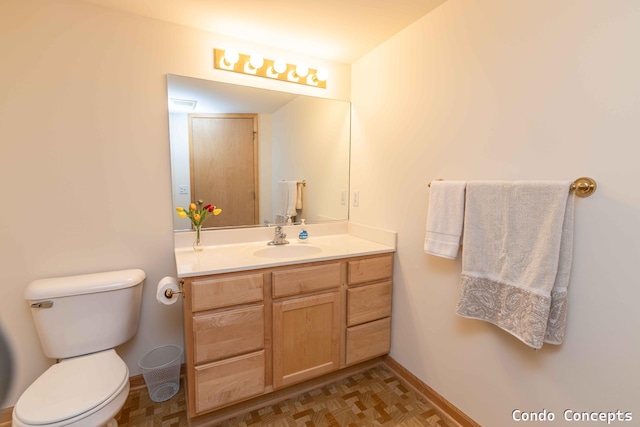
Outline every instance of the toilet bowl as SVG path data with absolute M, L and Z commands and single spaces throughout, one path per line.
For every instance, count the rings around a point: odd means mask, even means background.
M 88 427 L 106 426 L 120 410 L 126 400 L 129 390 L 129 371 L 127 366 L 114 350 L 108 350 L 99 353 L 68 359 L 54 365 L 38 378 L 21 396 L 13 410 L 13 427 L 57 427 L 61 426 Z
M 119 357 L 114 348 L 130 339 L 137 330 L 143 282 L 146 276 L 142 270 L 134 269 L 78 276 L 38 280 L 30 283 L 25 292 L 25 297 L 29 302 L 41 345 L 46 356 L 60 361 L 47 370 L 23 392 L 13 409 L 12 427 L 87 427 L 118 426 L 114 418 L 124 405 L 129 393 L 129 370 L 125 362 Z

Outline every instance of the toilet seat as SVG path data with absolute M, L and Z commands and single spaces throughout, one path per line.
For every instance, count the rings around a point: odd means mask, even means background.
M 128 390 L 129 374 L 128 367 L 113 349 L 65 360 L 52 366 L 35 381 L 22 395 L 14 407 L 14 422 L 30 426 L 44 426 L 67 425 L 82 420 L 106 406 L 124 390 L 125 386 Z

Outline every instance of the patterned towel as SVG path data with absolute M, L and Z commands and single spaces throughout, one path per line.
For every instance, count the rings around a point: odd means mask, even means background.
M 487 321 L 496 325 L 515 336 L 531 347 L 538 349 L 545 343 L 562 344 L 566 327 L 567 293 L 572 257 L 574 196 L 569 194 L 570 182 L 491 182 L 467 182 L 466 192 L 462 270 L 459 299 L 456 312 L 460 316 Z

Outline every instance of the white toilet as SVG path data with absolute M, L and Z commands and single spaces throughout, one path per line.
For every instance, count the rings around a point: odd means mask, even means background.
M 129 392 L 129 369 L 113 348 L 129 340 L 137 332 L 143 283 L 146 276 L 142 270 L 132 269 L 93 274 L 37 280 L 29 284 L 25 292 L 25 297 L 31 304 L 31 310 L 42 347 L 46 356 L 61 360 L 45 372 L 23 393 L 14 407 L 12 427 L 55 427 L 64 426 L 83 427 L 116 426 L 115 416 L 125 403 Z

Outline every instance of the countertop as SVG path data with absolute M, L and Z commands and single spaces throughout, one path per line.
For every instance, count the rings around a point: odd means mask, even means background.
M 290 243 L 282 247 L 286 251 L 295 250 L 295 246 L 310 246 L 318 248 L 316 253 L 306 255 L 289 257 L 267 258 L 256 256 L 254 252 L 268 247 L 273 253 L 281 247 L 268 246 L 267 241 L 207 246 L 200 252 L 196 252 L 191 248 L 175 248 L 175 255 L 178 278 L 182 278 L 228 272 L 242 271 L 270 267 L 336 259 L 348 257 L 378 254 L 395 252 L 395 247 L 347 234 L 335 234 L 337 235 L 318 236 L 312 237 L 307 243 L 301 243 L 296 239 L 289 239 Z

